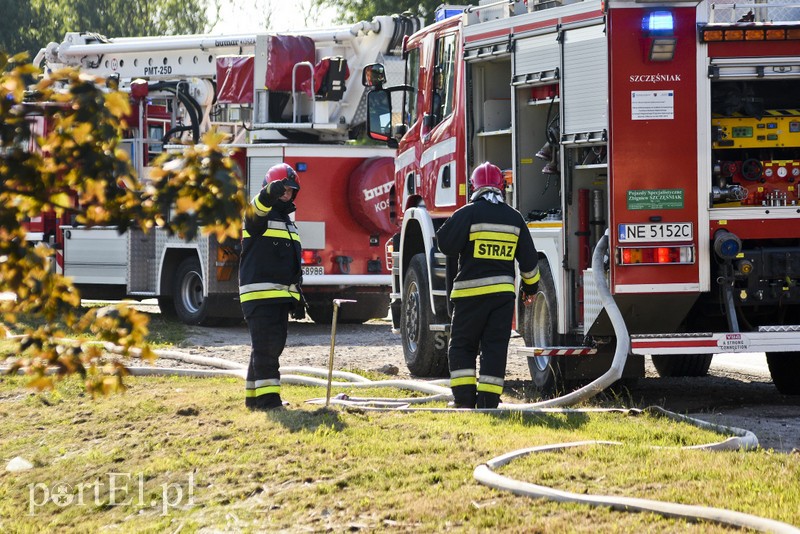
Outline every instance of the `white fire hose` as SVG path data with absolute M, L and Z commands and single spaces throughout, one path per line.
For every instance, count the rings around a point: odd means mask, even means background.
M 533 453 L 561 451 L 579 447 L 621 445 L 617 442 L 601 441 L 582 441 L 547 445 L 517 450 L 498 456 L 475 468 L 474 476 L 477 481 L 490 487 L 523 496 L 606 507 L 627 512 L 650 512 L 691 521 L 702 520 L 731 526 L 781 534 L 800 534 L 800 529 L 785 523 L 735 511 L 629 497 L 577 494 L 509 478 L 494 471 L 516 459 Z M 417 412 L 421 411 L 466 413 L 464 409 L 436 408 L 410 408 L 411 404 L 452 400 L 450 387 L 416 380 L 387 380 L 373 381 L 353 373 L 332 370 L 334 342 L 332 338 L 329 369 L 305 367 L 281 367 L 281 382 L 285 384 L 328 387 L 327 399 L 311 399 L 309 403 L 331 403 L 360 410 Z M 502 404 L 496 409 L 481 409 L 468 411 L 482 413 L 583 413 L 616 412 L 626 414 L 639 413 L 643 410 L 587 408 L 583 409 L 563 408 L 589 399 L 611 385 L 621 377 L 630 347 L 630 340 L 622 317 L 607 286 L 604 275 L 603 258 L 609 240 L 606 232 L 593 253 L 592 267 L 596 285 L 617 337 L 617 346 L 610 369 L 588 385 L 561 397 L 528 404 Z M 178 351 L 156 350 L 158 357 L 217 368 L 212 370 L 146 367 L 128 367 L 133 376 L 238 377 L 244 379 L 247 375 L 245 365 L 218 358 L 187 354 Z M 759 445 L 756 436 L 747 430 L 715 424 L 667 411 L 658 406 L 644 409 L 701 428 L 732 436 L 719 442 L 680 448 L 687 449 L 720 450 L 753 449 Z M 407 398 L 359 398 L 342 395 L 330 399 L 330 386 L 353 388 L 392 387 L 429 394 L 425 397 Z M 118 352 L 118 348 L 104 344 L 107 351 Z M 331 382 L 332 376 L 343 381 Z

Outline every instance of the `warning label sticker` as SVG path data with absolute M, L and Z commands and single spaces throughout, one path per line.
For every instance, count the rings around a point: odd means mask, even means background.
M 736 333 L 731 334 L 727 334 L 722 338 L 718 340 L 718 346 L 726 352 L 746 352 L 750 346 L 750 342 L 748 338 L 742 334 Z
M 631 91 L 631 102 L 632 120 L 670 120 L 674 119 L 674 91 L 670 90 L 663 91 Z

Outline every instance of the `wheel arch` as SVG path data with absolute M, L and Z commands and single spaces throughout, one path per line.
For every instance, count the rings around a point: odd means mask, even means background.
M 159 270 L 159 296 L 172 296 L 172 285 L 176 270 L 182 261 L 190 257 L 196 257 L 200 264 L 204 282 L 207 278 L 208 274 L 206 271 L 206 267 L 201 259 L 199 250 L 196 246 L 190 245 L 184 246 L 168 247 L 163 250 Z M 208 283 L 203 283 L 204 296 L 208 296 Z
M 399 282 L 398 287 L 403 288 L 404 280 L 412 258 L 419 253 L 424 253 L 426 257 L 426 264 L 428 280 L 433 280 L 433 275 L 431 261 L 431 252 L 434 248 L 435 232 L 432 219 L 426 209 L 412 208 L 405 212 L 403 222 L 400 239 L 400 257 Z M 431 311 L 435 310 L 433 291 L 429 291 L 428 302 Z
M 555 316 L 557 331 L 560 334 L 566 334 L 566 306 L 562 305 L 564 301 L 564 275 L 560 265 L 558 252 L 554 246 L 542 246 L 537 242 L 538 259 L 540 266 L 542 262 L 547 262 L 553 281 L 555 291 L 556 307 L 556 312 Z

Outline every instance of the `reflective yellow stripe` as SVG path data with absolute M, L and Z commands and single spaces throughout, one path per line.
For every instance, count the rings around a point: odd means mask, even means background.
M 451 379 L 450 383 L 451 387 L 466 385 L 473 385 L 477 383 L 476 377 L 472 376 L 470 377 L 465 377 L 455 378 Z
M 272 237 L 295 241 L 300 244 L 300 238 L 298 234 L 284 230 L 268 229 L 261 235 L 268 237 Z
M 507 284 L 504 283 L 500 284 L 496 284 L 472 288 L 457 289 L 451 290 L 450 299 L 455 298 L 484 295 L 487 294 L 508 292 L 515 293 L 515 289 L 513 284 Z
M 518 236 L 511 234 L 506 233 L 483 231 L 478 232 L 472 232 L 469 237 L 470 241 L 479 240 L 477 239 L 500 241 L 516 243 L 518 239 Z
M 244 294 L 240 296 L 240 302 L 245 302 L 260 299 L 266 299 L 286 297 L 290 297 L 300 301 L 299 293 L 282 290 L 266 290 L 264 291 L 257 291 Z
M 257 196 L 255 196 L 252 201 L 252 203 L 258 216 L 266 216 L 272 208 L 266 206 L 262 204 Z
M 495 384 L 478 383 L 477 387 L 477 391 L 490 392 L 488 393 L 502 394 L 503 390 L 503 386 L 493 385 Z
M 242 235 L 243 238 L 249 238 L 250 236 L 249 232 L 247 230 L 243 230 Z
M 538 271 L 532 278 L 522 278 L 523 282 L 527 284 L 533 284 L 539 281 L 540 279 L 540 275 Z
M 246 397 L 255 397 L 267 394 L 273 393 L 280 394 L 280 386 L 266 386 L 261 388 L 253 389 L 246 389 Z

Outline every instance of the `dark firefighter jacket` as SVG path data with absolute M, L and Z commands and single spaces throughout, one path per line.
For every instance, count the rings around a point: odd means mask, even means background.
M 458 273 L 455 278 L 449 298 L 454 299 L 501 293 L 515 294 L 515 258 L 519 265 L 522 290 L 530 294 L 540 277 L 537 265 L 537 253 L 526 224 L 518 211 L 501 202 L 495 204 L 481 197 L 455 212 L 436 233 L 439 249 L 448 256 L 459 256 Z
M 259 304 L 275 302 L 298 302 L 300 298 L 298 285 L 301 281 L 301 260 L 302 248 L 297 228 L 288 215 L 296 209 L 293 202 L 271 201 L 266 187 L 251 202 L 255 214 L 245 218 L 242 239 L 242 250 L 239 274 L 240 296 L 243 312 L 246 318 Z

